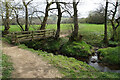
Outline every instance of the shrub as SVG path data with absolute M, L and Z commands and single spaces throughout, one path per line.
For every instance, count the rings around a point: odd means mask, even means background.
M 120 51 L 120 46 L 118 47 L 112 48 L 110 47 L 102 49 L 99 49 L 98 52 L 100 53 L 100 57 L 103 57 L 101 61 L 106 63 L 113 64 L 120 64 L 120 54 L 119 49 Z
M 91 53 L 90 49 L 92 48 L 92 47 L 83 41 L 79 42 L 69 42 L 63 45 L 62 49 L 59 51 L 62 53 L 64 53 L 64 55 L 73 56 L 88 57 Z
M 109 41 L 109 46 L 112 47 L 116 47 L 118 44 L 118 42 L 114 41 Z
M 49 39 L 46 39 L 38 41 L 25 42 L 24 44 L 30 48 L 32 48 L 36 50 L 40 50 L 38 49 L 43 50 L 50 52 L 53 52 L 58 51 L 60 47 L 63 42 L 62 43 L 63 40 L 62 39 L 56 40 L 52 38 L 47 38 Z

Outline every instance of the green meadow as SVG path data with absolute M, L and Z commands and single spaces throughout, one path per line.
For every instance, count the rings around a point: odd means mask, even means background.
M 79 30 L 82 31 L 86 31 L 90 32 L 88 31 L 92 32 L 90 31 L 97 32 L 95 31 L 102 32 L 103 32 L 104 28 L 104 25 L 90 24 L 79 24 Z M 74 24 L 61 24 L 61 31 L 67 30 L 71 30 L 73 25 Z M 17 25 L 10 25 L 10 31 L 9 29 L 10 32 L 17 31 L 21 31 L 19 26 Z M 57 25 L 55 24 L 48 24 L 47 26 L 46 24 L 46 29 L 55 29 L 56 30 L 57 29 Z M 40 25 L 31 25 L 30 27 L 29 25 L 29 30 L 35 30 L 40 28 Z M 1 26 L 1 29 L 4 30 L 4 28 L 5 27 Z M 23 27 L 24 27 L 24 26 L 23 25 Z
M 104 25 L 102 24 L 96 25 L 98 24 L 79 24 L 79 35 L 80 33 L 83 37 L 83 40 L 92 45 L 94 45 L 98 44 L 98 46 L 100 42 L 103 38 L 104 30 Z M 70 36 L 70 32 L 72 31 L 73 24 L 61 24 L 61 34 L 69 34 Z M 19 26 L 17 25 L 11 25 L 9 31 L 12 32 L 17 31 L 21 31 Z M 47 26 L 46 24 L 46 29 L 55 29 L 56 30 L 57 29 L 57 25 L 55 24 L 48 24 Z M 33 26 L 29 26 L 29 29 L 30 31 L 34 30 L 38 30 L 40 27 L 40 25 L 31 25 Z M 108 25 L 108 34 L 110 38 L 110 30 L 111 26 Z M 4 28 L 2 25 L 1 30 L 4 30 Z

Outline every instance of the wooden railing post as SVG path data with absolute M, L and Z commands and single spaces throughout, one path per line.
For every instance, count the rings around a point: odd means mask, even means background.
M 15 41 L 15 37 L 14 33 L 15 32 L 11 33 L 12 34 L 8 36 L 11 36 L 11 40 L 12 42 Z
M 31 37 L 32 35 L 32 42 L 34 39 L 34 32 L 32 31 Z
M 55 30 L 53 28 L 53 36 L 55 36 Z
M 18 43 L 17 35 L 18 34 L 14 33 L 15 39 L 15 43 Z
M 45 34 L 46 30 L 44 30 L 44 31 L 43 37 L 47 36 Z

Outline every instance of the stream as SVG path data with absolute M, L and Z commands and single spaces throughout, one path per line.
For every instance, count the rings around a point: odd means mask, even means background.
M 98 59 L 97 50 L 94 55 L 95 56 L 90 56 L 89 59 L 88 64 L 101 71 L 102 72 L 111 72 L 120 73 L 120 67 L 119 66 L 115 66 L 111 65 L 113 66 L 108 65 L 110 66 L 104 65 L 102 63 L 98 63 Z

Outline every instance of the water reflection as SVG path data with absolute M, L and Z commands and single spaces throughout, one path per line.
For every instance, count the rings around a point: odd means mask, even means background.
M 96 53 L 95 54 L 95 55 L 90 57 L 88 63 L 88 64 L 101 71 L 102 72 L 111 72 L 120 73 L 120 70 L 111 69 L 107 66 L 103 65 L 99 63 L 98 62 L 98 57 Z

